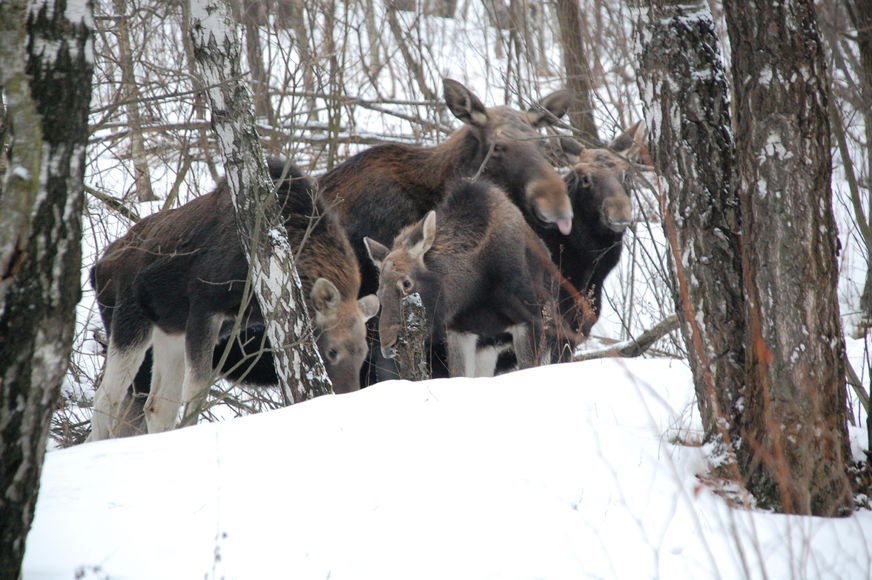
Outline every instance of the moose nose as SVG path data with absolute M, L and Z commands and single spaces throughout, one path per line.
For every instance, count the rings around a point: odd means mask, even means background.
M 622 233 L 630 226 L 631 222 L 627 220 L 609 220 L 608 224 L 607 224 L 610 229 L 617 233 Z

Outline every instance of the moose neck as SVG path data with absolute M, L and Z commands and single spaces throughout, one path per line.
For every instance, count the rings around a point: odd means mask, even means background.
M 443 194 L 446 184 L 454 178 L 474 176 L 484 159 L 486 152 L 474 129 L 464 126 L 451 135 L 447 140 L 433 147 L 419 149 L 420 154 L 419 163 L 408 166 L 409 177 L 423 186 Z

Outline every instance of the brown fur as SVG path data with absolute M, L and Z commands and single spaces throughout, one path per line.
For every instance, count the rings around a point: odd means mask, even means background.
M 390 249 L 370 239 L 366 240 L 371 257 L 380 270 L 379 295 L 382 306 L 379 326 L 382 349 L 385 355 L 392 355 L 401 323 L 400 302 L 403 296 L 411 292 L 419 292 L 426 307 L 432 345 L 448 342 L 449 375 L 453 376 L 483 372 L 470 366 L 469 349 L 465 352 L 452 344 L 460 335 L 473 336 L 467 345 L 474 350 L 476 335 L 493 336 L 513 328 L 520 366 L 530 366 L 534 359 L 532 342 L 541 332 L 541 309 L 538 292 L 543 281 L 542 255 L 547 253 L 539 240 L 530 230 L 518 208 L 511 203 L 500 189 L 485 181 L 464 182 L 455 185 L 444 202 L 422 220 L 403 229 L 395 239 Z
M 151 341 L 152 328 L 156 327 L 167 336 L 184 335 L 189 370 L 204 380 L 211 374 L 212 351 L 218 338 L 216 323 L 238 315 L 249 266 L 236 232 L 234 209 L 226 182 L 221 182 L 212 192 L 178 208 L 148 216 L 110 246 L 92 270 L 91 279 L 110 339 L 107 368 L 134 351 L 140 361 Z M 356 260 L 339 222 L 317 201 L 315 185 L 295 168 L 280 161 L 270 161 L 270 171 L 275 183 L 291 246 L 299 249 L 297 265 L 307 304 L 313 314 L 318 344 L 337 392 L 353 390 L 359 387 L 359 370 L 366 352 L 364 320 L 375 313 L 375 297 L 357 299 L 360 281 Z M 132 377 L 129 361 L 110 373 L 112 385 L 101 385 L 97 398 L 102 405 L 95 438 L 112 435 L 111 420 Z M 256 324 L 262 321 L 258 305 L 253 299 L 246 309 L 245 324 Z M 169 381 L 181 383 L 182 377 L 169 377 Z M 101 394 L 112 401 L 102 403 Z

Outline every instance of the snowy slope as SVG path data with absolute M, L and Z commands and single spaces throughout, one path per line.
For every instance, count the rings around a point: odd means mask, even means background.
M 868 578 L 872 569 L 872 512 L 837 521 L 731 510 L 693 476 L 705 468 L 701 448 L 675 444 L 699 438 L 689 373 L 684 363 L 666 360 L 608 360 L 544 367 L 494 378 L 382 383 L 355 394 L 325 397 L 279 411 L 157 435 L 87 444 L 47 454 L 34 527 L 28 541 L 23 578 L 179 578 L 410 579 L 551 578 Z

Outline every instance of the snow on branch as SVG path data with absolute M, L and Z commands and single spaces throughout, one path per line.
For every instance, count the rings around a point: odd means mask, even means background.
M 638 357 L 646 351 L 658 340 L 678 328 L 679 322 L 676 313 L 668 317 L 643 333 L 636 338 L 610 345 L 605 348 L 583 352 L 575 355 L 572 360 L 575 362 L 603 358 L 610 358 L 614 357 L 629 358 Z

